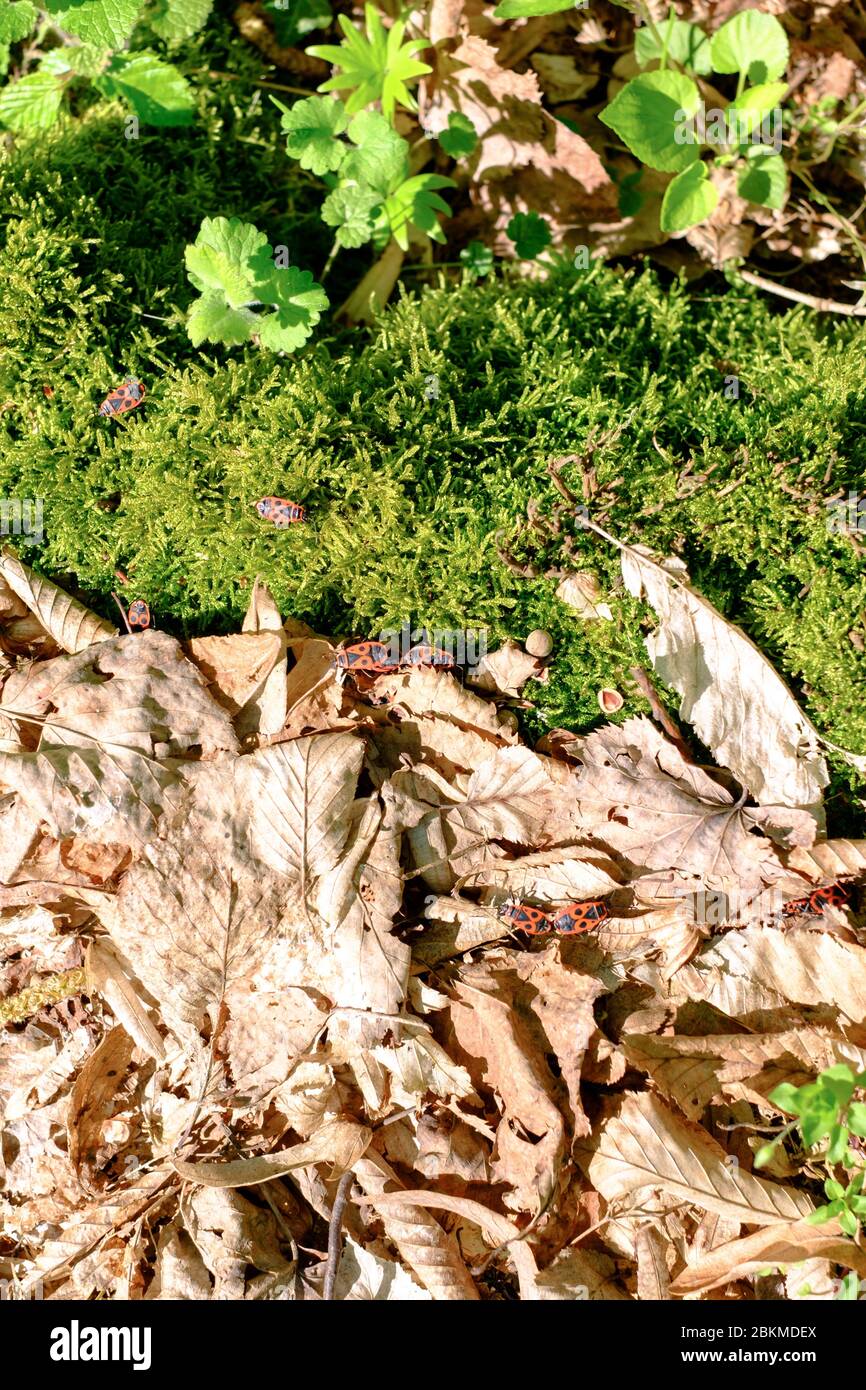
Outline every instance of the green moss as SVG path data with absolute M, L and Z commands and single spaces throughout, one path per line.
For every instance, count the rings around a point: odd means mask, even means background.
M 23 555 L 55 576 L 70 572 L 96 607 L 111 616 L 115 566 L 125 569 L 160 623 L 180 633 L 235 627 L 256 573 L 266 579 L 283 609 L 338 634 L 375 632 L 384 625 L 487 626 L 490 643 L 541 626 L 555 635 L 557 659 L 529 731 L 553 724 L 584 726 L 600 717 L 595 694 L 602 684 L 628 688 L 627 668 L 642 658 L 642 607 L 614 592 L 615 623 L 578 624 L 553 596 L 554 581 L 514 576 L 496 558 L 496 532 L 543 567 L 562 562 L 556 545 L 532 555 L 517 528 L 532 497 L 547 509 L 558 499 L 547 474 L 548 459 L 582 451 L 591 432 L 621 431 L 593 460 L 599 486 L 612 485 L 608 529 L 686 559 L 696 586 L 745 629 L 789 680 L 820 729 L 841 745 L 866 751 L 862 640 L 866 637 L 866 580 L 851 538 L 829 531 L 823 498 L 863 486 L 866 405 L 862 329 L 793 311 L 784 315 L 752 293 L 735 290 L 702 300 L 646 271 L 557 269 L 546 281 L 525 282 L 510 272 L 477 286 L 440 283 L 396 302 L 371 332 L 321 334 L 300 357 L 281 359 L 254 350 L 196 352 L 178 316 L 193 296 L 183 271 L 183 250 L 205 215 L 239 215 L 255 222 L 303 266 L 319 272 L 329 249 L 316 213 L 322 189 L 281 155 L 274 116 L 227 83 L 200 126 L 124 143 L 121 113 L 101 105 L 32 146 L 20 144 L 0 163 L 0 209 L 6 233 L 0 261 L 0 496 L 43 497 L 47 544 Z M 145 409 L 113 422 L 95 415 L 100 399 L 129 371 L 149 388 Z M 594 570 L 607 591 L 617 586 L 617 556 L 605 543 L 571 526 L 577 563 Z M 271 492 L 306 504 L 309 523 L 279 533 L 257 518 L 252 503 Z M 726 376 L 740 378 L 739 400 L 725 395 Z M 574 466 L 564 474 L 580 492 Z

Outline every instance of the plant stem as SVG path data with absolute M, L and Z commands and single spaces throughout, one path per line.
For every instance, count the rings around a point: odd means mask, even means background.
M 320 284 L 324 282 L 340 249 L 336 237 L 335 238 L 321 273 L 320 280 Z
M 310 89 L 247 78 L 237 75 L 204 68 L 188 70 L 193 75 L 205 75 L 210 78 L 240 82 L 244 84 L 269 90 L 273 90 L 296 94 L 306 97 L 311 95 Z
M 675 10 L 672 3 L 669 8 L 669 12 L 660 59 L 659 71 L 664 71 L 666 67 L 669 43 L 672 36 L 675 17 Z

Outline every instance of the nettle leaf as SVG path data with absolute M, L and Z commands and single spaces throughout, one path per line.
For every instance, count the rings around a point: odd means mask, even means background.
M 62 81 L 55 73 L 39 71 L 28 75 L 5 87 L 0 94 L 0 123 L 10 129 L 19 132 L 48 129 L 54 124 L 59 114 L 64 90 Z
M 640 75 L 629 82 L 600 114 L 600 119 L 618 134 L 634 155 L 648 166 L 663 171 L 680 172 L 698 159 L 698 144 L 690 122 L 700 106 L 700 93 L 694 81 L 683 74 L 667 71 L 660 71 Z
M 660 215 L 660 225 L 662 230 L 670 233 L 681 232 L 705 220 L 715 208 L 718 202 L 718 190 L 709 179 L 707 165 L 699 159 L 675 177 L 666 189 Z
M 739 139 L 747 138 L 777 107 L 787 90 L 787 84 L 783 82 L 773 82 L 748 88 L 726 107 L 725 117 L 730 127 L 735 130 Z
M 50 52 L 40 66 L 40 71 L 70 72 L 79 77 L 94 78 L 100 74 L 111 57 L 110 50 L 91 44 L 81 44 L 74 46 L 67 46 Z
M 38 16 L 38 9 L 28 0 L 17 0 L 17 3 L 4 3 L 0 8 L 0 43 L 11 43 L 18 42 L 26 37 L 34 27 Z
M 90 43 L 113 49 L 121 48 L 135 26 L 142 8 L 142 0 L 82 0 L 82 3 L 69 6 L 62 0 L 45 0 L 44 7 L 60 27 Z
M 515 243 L 516 254 L 521 259 L 535 259 L 551 242 L 552 238 L 548 222 L 536 212 L 526 214 L 518 213 L 511 218 L 506 229 L 507 234 Z
M 367 184 L 384 196 L 396 190 L 407 177 L 409 168 L 409 147 L 407 142 L 399 136 L 384 116 L 377 112 L 365 112 L 356 116 L 349 125 L 348 134 L 350 140 L 356 147 L 347 157 L 341 172 L 344 178 Z
M 427 39 L 403 40 L 406 24 L 398 19 L 386 30 L 374 6 L 368 2 L 365 6 L 366 36 L 360 33 L 345 15 L 338 15 L 338 21 L 345 37 L 341 45 L 320 45 L 308 47 L 307 52 L 328 62 L 343 71 L 320 85 L 319 91 L 347 91 L 351 93 L 345 106 L 350 116 L 381 100 L 383 114 L 390 120 L 398 103 L 415 112 L 417 105 L 406 84 L 418 77 L 431 72 L 432 68 L 413 57 L 418 51 L 430 46 Z
M 472 154 L 478 143 L 478 136 L 472 121 L 466 116 L 459 112 L 450 112 L 447 128 L 439 134 L 438 141 L 443 150 L 455 160 Z
M 453 180 L 434 174 L 421 174 L 405 180 L 397 190 L 387 198 L 384 204 L 384 211 L 394 239 L 404 251 L 408 249 L 408 232 L 410 222 L 437 242 L 444 243 L 445 238 L 436 213 L 442 213 L 450 217 L 451 209 L 435 190 L 442 188 L 456 186 Z
M 134 54 L 115 54 L 107 70 L 95 82 L 96 87 L 107 97 L 123 97 L 142 122 L 157 127 L 177 127 L 191 124 L 195 109 L 195 98 L 192 89 L 179 71 L 150 52 L 138 52 Z
M 785 206 L 787 194 L 787 174 L 783 158 L 765 147 L 756 146 L 747 153 L 748 164 L 740 173 L 738 181 L 738 194 L 748 201 L 777 210 Z
M 258 333 L 262 345 L 274 351 L 293 351 L 302 346 L 309 336 L 329 303 L 326 293 L 309 272 L 293 266 L 274 271 L 270 283 L 272 287 L 267 302 L 276 304 L 276 312 L 258 319 Z
M 709 74 L 712 70 L 712 66 L 709 37 L 698 25 L 676 18 L 672 22 L 668 20 L 659 22 L 654 31 L 644 25 L 636 31 L 634 51 L 636 60 L 641 67 L 660 59 L 666 41 L 667 56 L 698 74 Z M 662 40 L 657 43 L 656 32 Z
M 237 308 L 261 298 L 256 291 L 258 281 L 267 271 L 267 237 L 253 225 L 234 218 L 204 218 L 195 243 L 186 247 L 185 260 L 189 278 L 198 290 L 218 290 L 231 308 Z
M 529 17 L 539 17 L 559 13 L 570 9 L 579 7 L 577 0 L 503 0 L 493 12 L 495 18 L 506 19 Z
M 277 43 L 283 46 L 295 46 L 299 39 L 316 30 L 327 28 L 332 23 L 333 12 L 327 0 L 274 0 L 274 3 L 265 3 L 264 8 L 273 21 Z
M 231 309 L 219 291 L 212 291 L 195 300 L 191 307 L 187 321 L 187 333 L 194 346 L 198 347 L 203 342 L 221 343 L 228 346 L 239 345 L 250 340 L 258 325 L 258 316 L 250 309 Z
M 335 189 L 325 200 L 321 209 L 322 219 L 326 224 L 337 228 L 336 241 L 340 247 L 356 248 L 367 243 L 374 234 L 374 211 L 381 203 L 381 197 L 374 190 L 362 185 L 351 184 Z
M 762 84 L 780 77 L 787 67 L 789 56 L 789 44 L 785 30 L 775 17 L 760 11 L 750 9 L 736 15 L 719 28 L 712 38 L 711 47 L 712 69 L 722 73 L 744 72 L 750 82 Z
M 314 96 L 298 101 L 289 109 L 278 101 L 274 102 L 283 112 L 281 127 L 287 136 L 287 153 L 299 161 L 302 168 L 310 171 L 319 177 L 338 170 L 346 153 L 346 146 L 337 137 L 347 130 L 348 118 L 344 104 L 339 100 Z
M 156 0 L 154 11 L 147 16 L 149 25 L 159 37 L 168 42 L 179 42 L 191 36 L 203 27 L 213 8 L 213 0 Z

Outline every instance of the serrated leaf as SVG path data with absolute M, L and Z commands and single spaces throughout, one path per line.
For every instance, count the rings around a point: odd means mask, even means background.
M 84 0 L 79 4 L 68 6 L 61 0 L 45 0 L 45 8 L 59 26 L 87 42 L 107 48 L 120 49 L 132 31 L 142 8 L 142 0 Z
M 289 109 L 283 108 L 281 127 L 287 136 L 287 153 L 300 161 L 301 167 L 319 176 L 338 170 L 346 153 L 346 147 L 337 137 L 347 129 L 348 117 L 343 103 L 338 100 L 319 97 L 310 97 L 297 102 Z
M 359 247 L 371 239 L 374 229 L 373 210 L 382 203 L 380 195 L 368 188 L 357 185 L 348 185 L 335 190 L 325 199 L 321 209 L 321 217 L 326 224 L 337 228 L 336 240 L 338 245 L 349 248 Z
M 709 74 L 712 70 L 709 38 L 699 26 L 688 21 L 674 18 L 673 23 L 669 20 L 662 20 L 652 29 L 648 26 L 642 26 L 636 31 L 634 52 L 637 62 L 643 67 L 652 62 L 660 59 L 662 50 L 666 44 L 667 57 L 701 75 Z M 662 42 L 657 42 L 656 33 Z
M 460 251 L 460 259 L 467 272 L 476 277 L 487 275 L 493 267 L 494 259 L 492 250 L 479 241 L 473 241 Z
M 48 55 L 49 58 L 57 54 L 62 60 L 65 70 L 72 72 L 78 76 L 93 78 L 98 76 L 111 56 L 110 51 L 100 46 L 84 43 L 74 46 L 67 46 Z M 41 70 L 46 70 L 47 58 L 41 66 Z
M 396 133 L 382 114 L 377 112 L 363 112 L 352 120 L 348 129 L 348 137 L 357 148 L 350 152 L 341 171 L 344 178 L 368 185 L 384 196 L 396 190 L 407 176 L 409 167 L 409 144 Z
M 188 335 L 194 346 L 198 347 L 203 342 L 221 343 L 227 346 L 236 346 L 248 341 L 256 330 L 259 318 L 251 309 L 234 309 L 229 307 L 220 291 L 213 290 L 206 293 L 192 303 L 186 325 Z
M 38 16 L 38 9 L 28 0 L 13 0 L 13 3 L 4 2 L 0 8 L 0 41 L 7 44 L 18 42 L 27 36 L 34 27 Z
M 723 73 L 744 72 L 751 83 L 764 83 L 778 78 L 786 69 L 789 56 L 788 38 L 783 27 L 775 17 L 757 10 L 750 9 L 734 16 L 718 29 L 712 38 L 711 47 L 712 69 Z
M 191 36 L 203 27 L 213 9 L 213 0 L 157 0 L 155 12 L 147 17 L 149 25 L 159 37 L 168 42 L 179 42 Z
M 660 226 L 663 231 L 671 233 L 681 232 L 703 221 L 713 212 L 718 202 L 718 191 L 709 178 L 707 165 L 699 159 L 675 177 L 666 189 L 660 215 Z
M 787 175 L 784 160 L 780 155 L 759 149 L 754 153 L 750 152 L 746 166 L 740 173 L 738 181 L 738 192 L 746 201 L 778 210 L 784 206 L 787 194 Z
M 640 74 L 629 82 L 600 114 L 601 121 L 615 131 L 636 157 L 651 168 L 671 172 L 680 172 L 698 159 L 698 147 L 688 123 L 700 106 L 700 94 L 695 83 L 685 75 L 669 71 Z
M 13 131 L 44 130 L 50 128 L 58 118 L 63 96 L 63 85 L 58 76 L 49 72 L 34 72 L 6 86 L 0 93 L 0 122 Z
M 345 38 L 340 45 L 311 46 L 305 51 L 330 63 L 343 71 L 320 85 L 319 91 L 348 91 L 346 108 L 350 115 L 360 111 L 377 101 L 381 101 L 383 114 L 390 120 L 398 103 L 412 111 L 417 110 L 417 104 L 408 89 L 406 83 L 433 70 L 415 58 L 416 52 L 430 45 L 425 39 L 403 41 L 405 21 L 398 19 L 386 30 L 374 6 L 368 2 L 365 6 L 366 37 L 343 15 L 337 16 Z
M 548 222 L 536 212 L 526 214 L 518 213 L 511 218 L 506 229 L 507 234 L 515 243 L 515 252 L 520 259 L 533 259 L 552 242 Z
M 264 303 L 276 304 L 276 313 L 258 318 L 258 332 L 262 345 L 276 351 L 292 351 L 302 346 L 309 336 L 329 302 L 325 292 L 309 271 L 290 266 L 284 269 L 274 269 L 269 279 L 257 285 Z
M 186 80 L 178 70 L 151 53 L 143 52 L 132 54 L 116 54 L 107 70 L 94 82 L 98 89 L 108 97 L 119 96 L 127 102 L 142 122 L 157 127 L 172 127 L 188 125 L 192 122 L 195 106 L 194 94 Z
M 267 237 L 253 225 L 236 218 L 204 218 L 195 243 L 186 247 L 185 260 L 189 277 L 196 289 L 222 292 L 230 308 L 238 308 L 259 298 L 254 291 L 255 282 L 266 262 Z

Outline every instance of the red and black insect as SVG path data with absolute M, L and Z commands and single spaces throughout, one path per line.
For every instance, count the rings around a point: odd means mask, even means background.
M 127 615 L 128 626 L 132 630 L 142 630 L 148 628 L 151 624 L 151 615 L 148 604 L 144 600 L 135 599 L 130 606 Z
M 514 902 L 506 902 L 499 910 L 500 917 L 509 922 L 517 929 L 522 930 L 531 935 L 543 934 L 553 930 L 548 914 L 542 909 L 532 905 Z
M 848 900 L 848 890 L 842 885 L 838 883 L 817 889 L 807 896 L 786 902 L 783 907 L 783 911 L 786 916 L 798 916 L 819 915 L 823 913 L 825 907 L 829 905 L 839 908 L 844 907 Z
M 576 934 L 592 930 L 611 917 L 606 903 L 601 900 L 590 900 L 568 904 L 554 911 L 551 915 L 552 930 L 561 934 Z
M 397 669 L 397 664 L 392 659 L 389 647 L 383 643 L 375 641 L 358 641 L 337 649 L 333 660 L 338 670 L 345 671 L 371 672 L 376 674 L 389 673 Z
M 420 643 L 411 648 L 400 665 L 419 666 L 452 667 L 456 664 L 453 655 L 441 649 L 426 643 Z
M 99 407 L 98 414 L 102 416 L 109 416 L 122 414 L 132 410 L 143 404 L 146 394 L 146 390 L 143 384 L 134 376 L 127 376 L 122 385 L 112 390 Z
M 258 500 L 254 505 L 259 515 L 263 520 L 270 521 L 277 527 L 285 527 L 293 523 L 305 521 L 306 512 L 304 507 L 289 500 L 274 496 L 270 496 Z

